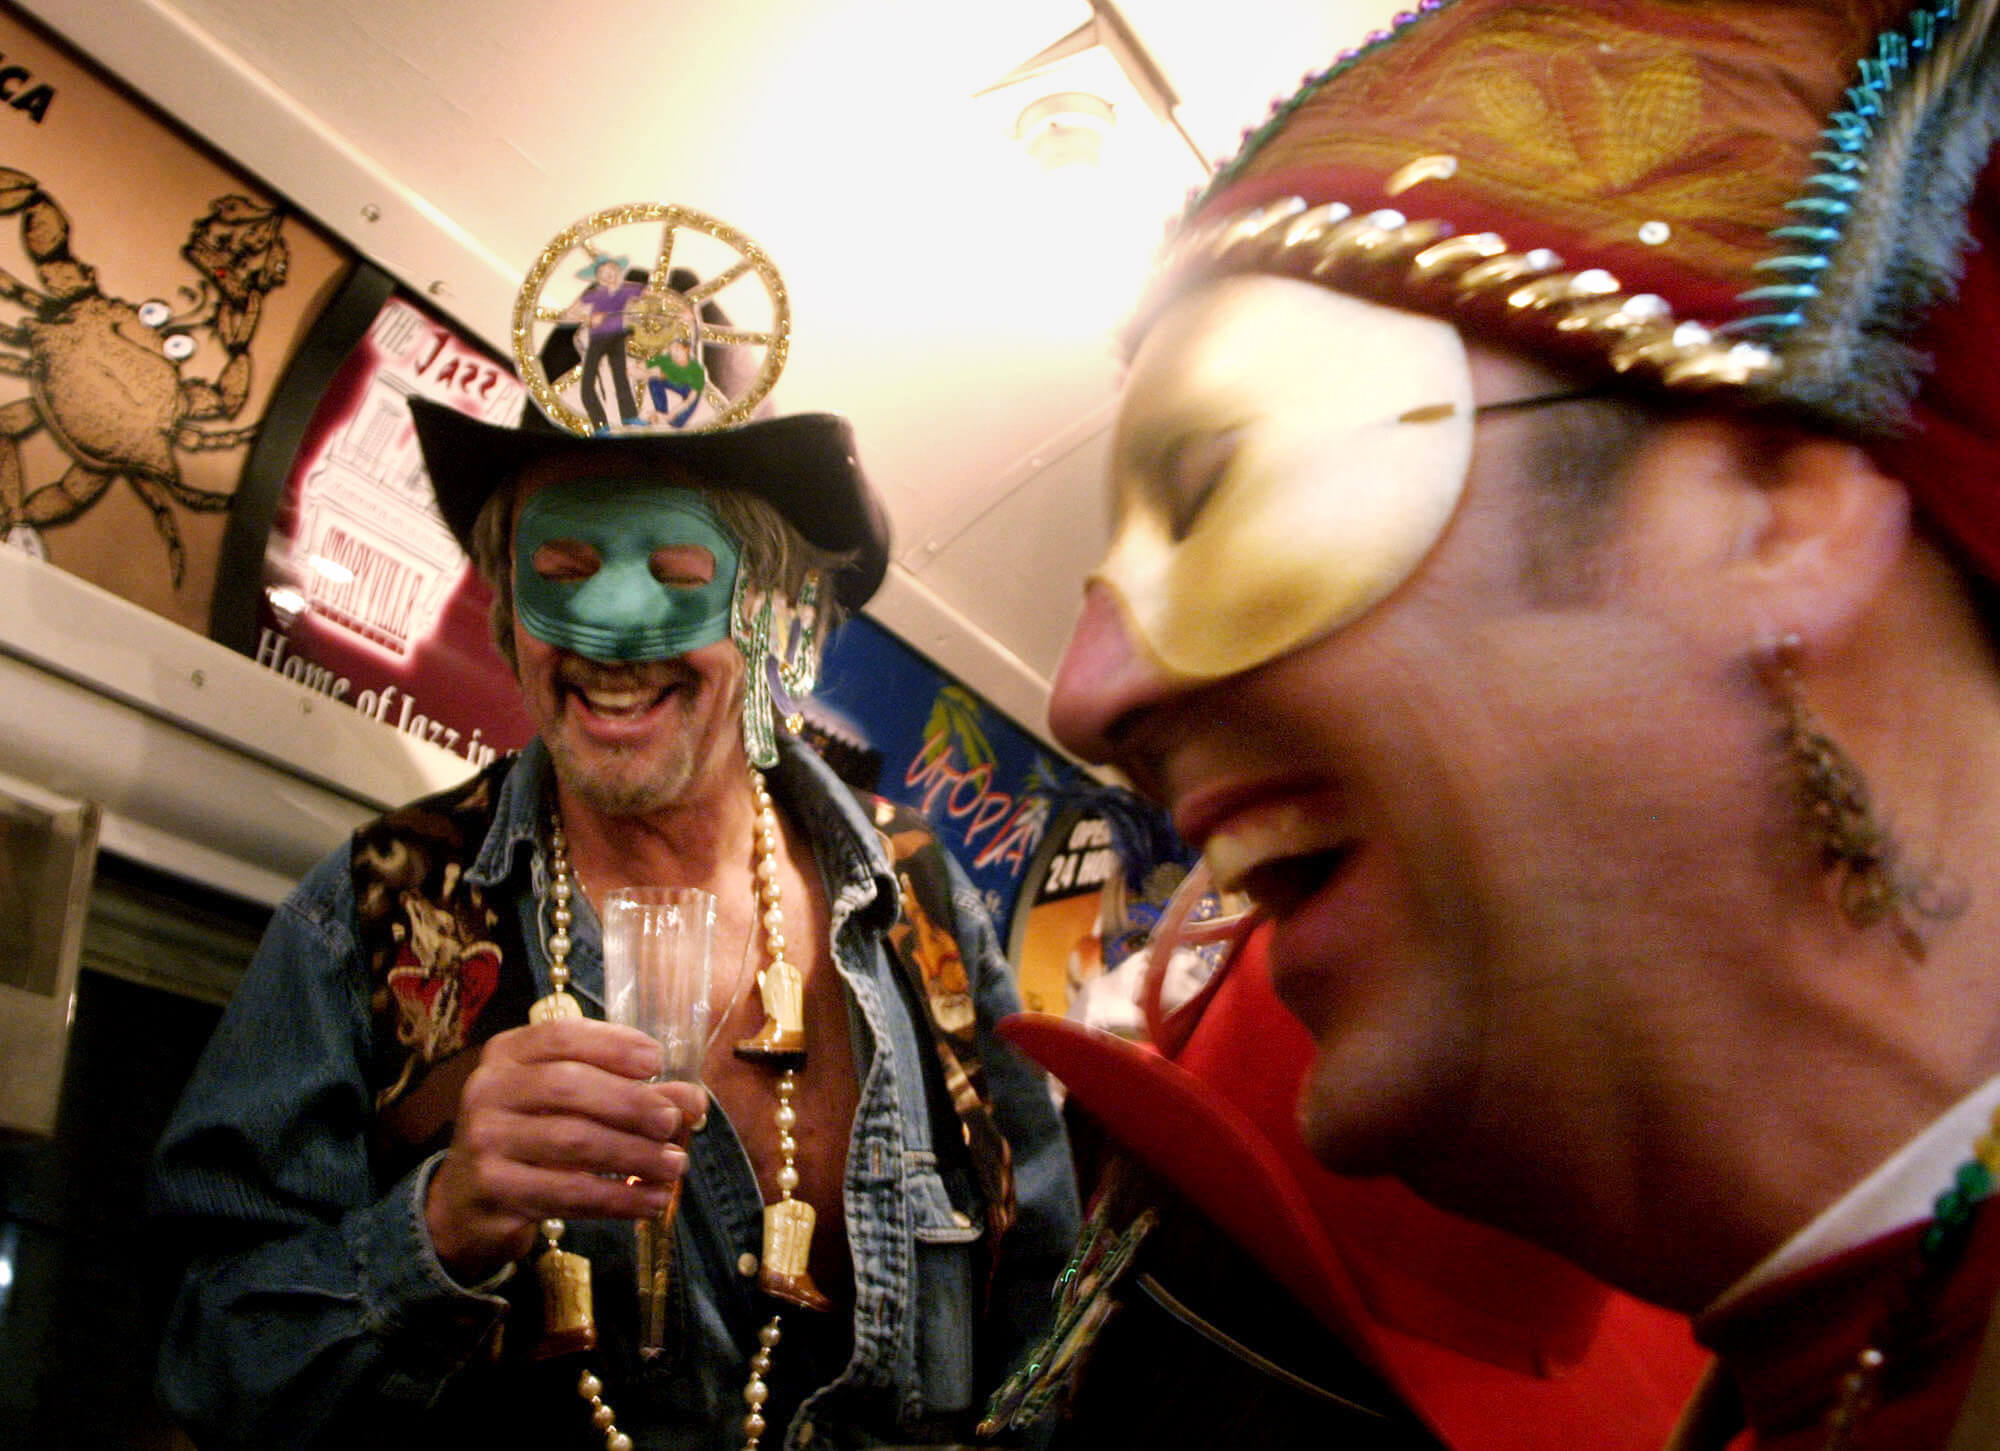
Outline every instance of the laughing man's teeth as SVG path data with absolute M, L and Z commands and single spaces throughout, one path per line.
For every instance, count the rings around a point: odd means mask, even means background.
M 647 707 L 656 696 L 656 692 L 637 690 L 585 690 L 579 691 L 592 711 L 601 715 L 617 715 L 637 713 Z
M 1245 881 L 1255 869 L 1268 863 L 1333 850 L 1341 841 L 1299 804 L 1286 803 L 1263 807 L 1236 817 L 1204 843 L 1204 856 L 1218 886 L 1227 891 L 1241 890 Z

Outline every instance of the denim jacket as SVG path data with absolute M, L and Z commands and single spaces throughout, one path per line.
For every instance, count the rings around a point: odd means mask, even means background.
M 156 1219 L 188 1266 L 161 1350 L 161 1396 L 203 1446 L 446 1445 L 591 1449 L 603 1443 L 576 1388 L 580 1364 L 600 1375 L 618 1424 L 640 1447 L 740 1449 L 748 1357 L 772 1308 L 754 1292 L 762 1206 L 749 1161 L 719 1103 L 692 1142 L 676 1240 L 667 1351 L 646 1363 L 635 1354 L 631 1227 L 623 1222 L 573 1222 L 562 1243 L 592 1259 L 600 1347 L 576 1358 L 533 1360 L 534 1308 L 509 1327 L 509 1308 L 538 1295 L 532 1271 L 473 1288 L 456 1283 L 433 1253 L 422 1208 L 436 1153 L 387 1183 L 371 1158 L 370 978 L 358 931 L 348 851 L 318 865 L 278 910 L 159 1147 L 151 1196 Z M 1040 1332 L 1079 1217 L 1067 1145 L 1043 1077 L 990 1031 L 1018 998 L 979 898 L 953 864 L 954 927 L 971 980 L 995 1113 L 1012 1149 L 1020 1214 L 992 1260 L 984 1243 L 983 1209 L 921 1013 L 884 942 L 901 907 L 883 847 L 853 798 L 810 750 L 787 744 L 772 789 L 813 844 L 830 908 L 833 959 L 846 989 L 859 1094 L 843 1188 L 855 1283 L 851 1337 L 788 1308 L 772 1375 L 764 1446 L 853 1448 L 964 1440 L 984 1397 Z M 519 916 L 538 995 L 549 983 L 539 904 L 547 879 L 540 834 L 549 764 L 538 741 L 518 757 L 499 789 L 492 826 L 467 877 Z M 586 907 L 572 933 L 572 991 L 600 1016 L 603 959 L 596 921 Z

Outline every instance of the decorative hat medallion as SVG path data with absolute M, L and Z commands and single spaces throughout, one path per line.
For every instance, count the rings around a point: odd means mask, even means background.
M 785 283 L 764 250 L 739 230 L 690 208 L 665 203 L 635 203 L 599 210 L 555 235 L 539 254 L 516 297 L 512 330 L 515 360 L 532 399 L 552 423 L 579 436 L 690 433 L 730 427 L 746 421 L 775 385 L 788 354 L 790 315 Z

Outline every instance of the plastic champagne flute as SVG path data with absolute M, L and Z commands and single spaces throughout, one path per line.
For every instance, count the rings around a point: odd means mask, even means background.
M 619 887 L 605 894 L 602 910 L 606 1017 L 636 1027 L 658 1040 L 661 1047 L 660 1079 L 699 1083 L 710 1032 L 710 955 L 716 908 L 716 897 L 703 889 L 688 887 Z M 637 1221 L 635 1229 L 641 1355 L 654 1356 L 663 1348 L 674 1226 L 680 1199 L 678 1179 L 664 1208 L 655 1218 Z

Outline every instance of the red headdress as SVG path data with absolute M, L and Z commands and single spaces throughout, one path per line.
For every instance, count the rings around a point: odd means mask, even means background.
M 1783 0 L 1426 1 L 1283 101 L 1189 212 L 1136 319 L 1140 328 L 1171 295 L 1200 277 L 1247 271 L 1288 275 L 1449 319 L 1471 334 L 1673 392 L 1700 390 L 1858 438 L 1906 482 L 1932 523 L 1988 576 L 2000 575 L 2000 372 L 1988 360 L 2000 331 L 2000 0 Z

